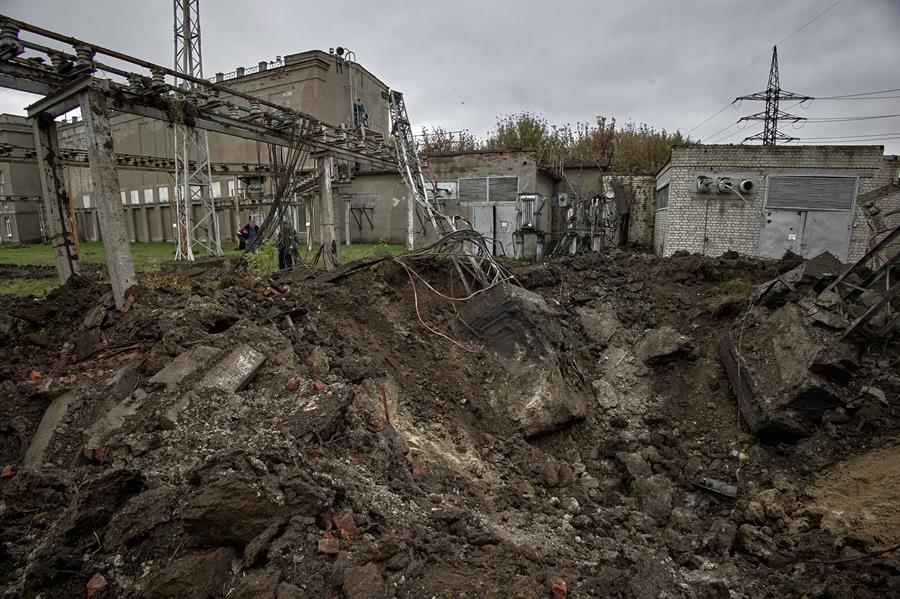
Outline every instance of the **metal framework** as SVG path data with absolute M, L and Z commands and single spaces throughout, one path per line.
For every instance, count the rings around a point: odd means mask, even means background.
M 173 123 L 175 158 L 175 201 L 177 224 L 177 235 L 176 260 L 194 260 L 194 249 L 195 245 L 208 256 L 222 256 L 219 226 L 214 197 L 211 192 L 212 174 L 207 130 L 199 130 L 176 118 Z M 199 0 L 173 0 L 174 15 L 175 71 L 203 80 L 199 13 Z M 176 76 L 175 87 L 184 90 L 183 99 L 189 103 L 195 100 L 199 86 L 188 79 L 183 80 Z M 194 203 L 199 204 L 199 210 L 195 211 Z
M 761 140 L 765 146 L 775 146 L 777 141 L 788 142 L 796 140 L 797 138 L 778 132 L 778 120 L 795 123 L 805 121 L 805 117 L 798 117 L 779 110 L 779 105 L 782 100 L 793 100 L 806 101 L 814 98 L 785 91 L 780 88 L 777 54 L 777 45 L 773 50 L 768 83 L 766 91 L 739 97 L 734 101 L 748 100 L 765 101 L 765 111 L 741 118 L 738 122 L 763 121 L 764 125 L 763 132 L 747 137 L 743 141 Z
M 435 230 L 442 234 L 455 230 L 452 221 L 444 216 L 439 225 L 437 215 L 443 216 L 435 196 L 435 205 L 428 199 L 427 189 L 421 163 L 416 149 L 414 137 L 402 93 L 395 90 L 390 90 L 389 99 L 391 126 L 391 136 L 394 141 L 399 171 L 405 182 L 414 201 L 409 203 L 407 229 L 407 250 L 413 250 L 415 242 L 414 223 L 415 206 L 421 206 Z

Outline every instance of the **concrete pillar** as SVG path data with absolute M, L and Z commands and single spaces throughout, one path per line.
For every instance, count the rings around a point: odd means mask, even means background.
M 409 190 L 407 193 L 407 250 L 411 251 L 415 249 L 415 215 L 416 205 L 412 194 Z
M 319 158 L 319 241 L 330 248 L 332 244 L 339 249 L 339 242 L 335 220 L 334 197 L 332 183 L 333 166 L 334 162 L 332 156 Z
M 77 255 L 72 232 L 73 224 L 69 217 L 70 211 L 70 201 L 65 186 L 62 166 L 59 161 L 58 154 L 59 149 L 56 122 L 49 116 L 42 115 L 32 120 L 44 208 L 46 233 L 54 249 L 56 269 L 59 282 L 63 284 L 78 270 Z
M 107 256 L 107 265 L 116 306 L 120 308 L 124 305 L 126 291 L 137 282 L 129 242 L 124 210 L 121 203 L 108 110 L 105 96 L 95 89 L 82 93 L 79 99 L 84 123 L 84 132 L 93 188 L 92 197 L 95 201 L 104 246 Z

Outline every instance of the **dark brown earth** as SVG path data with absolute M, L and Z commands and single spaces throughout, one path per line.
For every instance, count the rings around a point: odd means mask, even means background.
M 545 372 L 537 361 L 515 372 L 458 317 L 466 308 L 416 285 L 420 317 L 449 341 L 427 330 L 417 318 L 411 278 L 390 258 L 338 277 L 299 269 L 260 284 L 230 272 L 134 288 L 128 313 L 115 311 L 106 287 L 78 278 L 41 301 L 2 297 L 0 311 L 18 319 L 0 347 L 0 465 L 10 465 L 0 480 L 0 587 L 7 596 L 80 597 L 99 586 L 93 597 L 631 597 L 896 596 L 900 591 L 898 552 L 879 553 L 900 543 L 898 518 L 898 350 L 896 340 L 851 339 L 860 367 L 837 390 L 846 407 L 800 414 L 809 434 L 795 443 L 761 443 L 743 423 L 719 357 L 719 339 L 730 332 L 754 359 L 764 352 L 778 305 L 748 307 L 748 297 L 759 284 L 797 264 L 739 258 L 657 257 L 632 251 L 558 259 L 546 264 L 507 264 L 519 284 L 545 298 L 544 320 L 569 388 L 580 391 L 584 417 L 528 438 L 503 403 Z M 175 357 L 198 344 L 230 351 L 245 342 L 268 358 L 244 390 L 229 394 L 198 387 L 205 367 L 171 391 L 148 380 Z M 76 397 L 51 439 L 42 468 L 22 469 L 23 458 L 47 406 L 66 389 Z M 412 264 L 424 280 L 447 295 L 461 293 L 449 264 L 433 259 Z M 704 477 L 737 486 L 734 500 L 695 486 Z M 655 335 L 668 336 L 676 346 L 668 355 L 652 355 Z M 117 425 L 98 432 L 98 423 L 119 407 L 126 410 Z M 836 332 L 815 328 L 826 344 Z M 881 390 L 883 401 L 863 391 L 865 386 Z

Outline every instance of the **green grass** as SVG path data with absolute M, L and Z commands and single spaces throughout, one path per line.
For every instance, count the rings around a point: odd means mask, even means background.
M 0 264 L 6 264 L 32 266 L 54 266 L 53 249 L 47 244 L 28 244 L 26 245 L 0 245 Z M 145 273 L 159 271 L 161 263 L 174 259 L 175 245 L 167 242 L 131 243 L 136 272 Z M 341 245 L 339 251 L 341 260 L 345 264 L 380 253 L 401 254 L 406 248 L 402 244 L 370 243 L 364 244 Z M 50 279 L 17 279 L 0 282 L 0 293 L 15 293 L 19 295 L 30 295 L 29 290 L 41 291 L 44 296 L 53 286 Z M 102 243 L 96 242 L 82 242 L 81 247 L 81 258 L 84 263 L 105 264 L 106 256 Z M 233 242 L 226 242 L 223 248 L 225 255 L 237 255 L 241 253 Z M 311 259 L 315 252 L 307 252 L 304 245 L 300 250 L 300 257 L 306 261 Z
M 53 248 L 46 244 L 29 244 L 27 245 L 0 245 L 0 264 L 54 266 Z M 131 245 L 135 268 L 139 272 L 149 272 L 159 270 L 160 264 L 166 261 L 174 259 L 175 244 L 166 242 L 132 243 Z M 106 264 L 106 254 L 102 242 L 81 242 L 81 258 L 84 263 Z M 228 243 L 223 249 L 225 254 L 233 255 L 240 253 L 233 243 Z
M 0 295 L 6 294 L 26 297 L 30 296 L 39 297 L 43 297 L 58 286 L 56 279 L 36 279 L 20 278 L 9 280 L 0 280 Z

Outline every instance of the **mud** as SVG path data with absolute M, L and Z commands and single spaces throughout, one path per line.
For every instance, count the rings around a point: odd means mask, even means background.
M 896 509 L 897 341 L 849 340 L 856 367 L 834 386 L 843 407 L 800 414 L 806 434 L 794 443 L 765 443 L 747 430 L 718 355 L 722 335 L 740 336 L 749 361 L 764 353 L 784 305 L 749 305 L 753 290 L 794 264 L 725 257 L 679 256 L 663 259 L 640 253 L 620 252 L 560 259 L 544 264 L 508 264 L 519 284 L 537 297 L 505 321 L 508 343 L 499 343 L 463 305 L 432 293 L 389 258 L 337 277 L 300 269 L 260 284 L 226 272 L 132 289 L 128 312 L 115 312 L 106 287 L 80 277 L 40 301 L 2 297 L 2 311 L 16 320 L 0 348 L 0 451 L 5 468 L 0 483 L 0 588 L 8 596 L 84 597 L 90 580 L 105 580 L 93 597 L 709 597 L 813 596 L 880 597 L 900 593 L 897 552 L 881 552 L 900 541 Z M 245 345 L 265 358 L 251 378 L 225 393 L 202 382 L 219 358 Z M 21 464 L 47 407 L 65 390 L 76 396 L 45 449 L 43 466 L 27 470 Z M 461 293 L 451 266 L 438 259 L 412 264 L 425 281 L 448 296 Z M 197 367 L 180 369 L 178 380 L 149 381 L 175 358 L 201 345 Z M 803 323 L 804 332 L 831 348 L 837 333 L 821 323 Z M 736 486 L 735 499 L 697 486 L 705 478 Z M 523 421 L 520 412 L 546 407 L 555 418 Z M 815 292 L 799 286 L 787 306 Z M 558 400 L 571 408 L 562 416 L 552 408 Z

